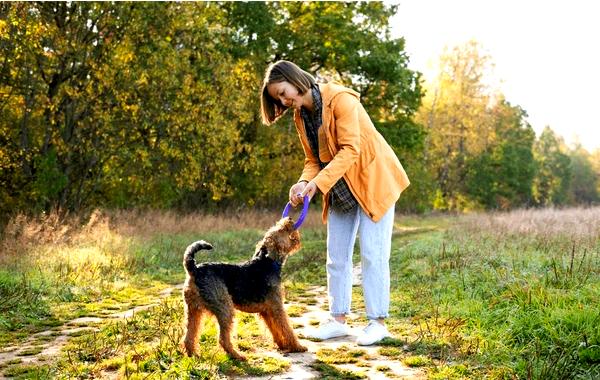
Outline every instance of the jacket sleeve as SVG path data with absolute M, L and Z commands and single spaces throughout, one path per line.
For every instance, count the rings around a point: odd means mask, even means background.
M 335 144 L 338 148 L 338 151 L 328 165 L 322 170 L 318 174 L 313 180 L 322 193 L 327 193 L 334 185 L 358 159 L 360 152 L 360 143 L 359 104 L 359 99 L 349 93 L 343 93 L 337 96 L 333 105 L 334 127 L 333 134 L 336 138 Z

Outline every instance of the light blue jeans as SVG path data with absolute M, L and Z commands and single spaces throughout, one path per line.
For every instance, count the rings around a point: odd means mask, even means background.
M 389 263 L 395 206 L 392 206 L 378 222 L 373 222 L 360 206 L 347 213 L 341 213 L 330 208 L 328 217 L 327 258 L 327 275 L 329 302 L 329 309 L 332 316 L 339 316 L 348 314 L 350 310 L 352 291 L 352 256 L 357 234 L 359 235 L 361 261 L 362 283 L 367 318 L 376 319 L 388 317 L 390 293 L 390 278 Z

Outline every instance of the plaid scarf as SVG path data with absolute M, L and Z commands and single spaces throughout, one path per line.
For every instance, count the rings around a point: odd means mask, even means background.
M 326 167 L 329 162 L 322 162 L 319 155 L 318 138 L 318 131 L 322 123 L 322 100 L 320 92 L 316 84 L 311 87 L 313 99 L 313 105 L 314 109 L 312 113 L 301 107 L 301 115 L 304 123 L 306 135 L 313 153 L 318 160 L 320 169 Z M 343 177 L 334 184 L 329 193 L 331 206 L 337 211 L 342 212 L 349 212 L 359 205 L 354 197 Z

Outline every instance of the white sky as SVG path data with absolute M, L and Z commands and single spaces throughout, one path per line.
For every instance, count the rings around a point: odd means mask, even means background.
M 525 109 L 529 116 L 528 120 L 538 135 L 547 124 L 569 143 L 579 140 L 589 151 L 600 147 L 600 1 L 594 0 L 478 0 L 395 0 L 400 4 L 397 15 L 392 19 L 393 37 L 405 36 L 406 44 L 405 49 L 411 60 L 409 67 L 422 72 L 429 80 L 435 72 L 432 66 L 445 47 L 464 43 L 472 39 L 478 41 L 495 65 L 495 80 L 508 101 Z

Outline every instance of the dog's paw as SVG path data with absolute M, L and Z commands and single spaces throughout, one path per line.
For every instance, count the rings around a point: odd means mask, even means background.
M 308 350 L 307 347 L 300 345 L 297 345 L 284 349 L 284 351 L 289 353 L 298 352 L 305 352 Z
M 307 347 L 303 346 L 299 346 L 298 349 L 297 353 L 298 352 L 305 352 L 309 349 Z
M 247 361 L 247 357 L 239 353 L 235 352 L 233 353 L 228 353 L 228 356 L 233 359 L 240 361 Z

